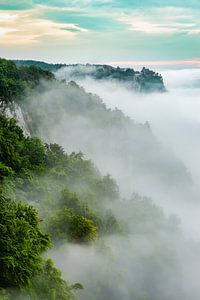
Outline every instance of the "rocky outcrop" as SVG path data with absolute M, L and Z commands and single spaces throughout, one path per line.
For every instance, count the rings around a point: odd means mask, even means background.
M 13 102 L 8 104 L 2 101 L 0 103 L 0 114 L 4 114 L 5 116 L 9 118 L 13 118 L 17 121 L 19 126 L 21 127 L 23 131 L 25 136 L 29 136 L 30 134 L 29 129 L 28 131 L 27 121 L 25 117 L 24 113 L 21 108 L 17 103 Z

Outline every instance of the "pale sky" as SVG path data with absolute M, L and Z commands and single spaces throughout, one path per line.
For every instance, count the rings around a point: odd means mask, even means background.
M 77 63 L 107 63 L 138 66 L 143 65 L 161 65 L 166 66 L 170 65 L 200 66 L 200 0 L 194 0 L 187 1 L 183 0 L 101 0 L 49 0 L 24 0 L 18 1 L 0 0 L 0 56 L 8 58 L 44 60 L 50 62 Z

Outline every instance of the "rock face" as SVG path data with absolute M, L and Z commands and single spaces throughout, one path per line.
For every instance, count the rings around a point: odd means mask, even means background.
M 43 62 L 35 61 L 19 61 L 13 61 L 19 66 L 34 66 L 39 67 L 45 70 L 56 72 L 57 77 L 60 79 L 67 79 L 68 81 L 72 80 L 81 79 L 88 77 L 92 78 L 96 80 L 110 80 L 122 83 L 127 87 L 135 91 L 144 93 L 155 92 L 165 92 L 166 90 L 163 80 L 162 76 L 155 72 L 144 67 L 141 71 L 136 71 L 131 68 L 126 68 L 114 67 L 107 65 L 100 65 L 88 64 L 84 65 L 80 64 L 69 65 L 61 64 L 48 64 Z
M 162 76 L 157 73 L 146 68 L 143 68 L 141 72 L 137 75 L 136 76 L 136 81 L 138 82 L 140 89 L 140 91 L 145 92 L 152 92 L 156 91 L 161 92 L 165 92 L 166 90 L 166 88 L 165 88 Z
M 19 126 L 21 127 L 23 131 L 25 136 L 29 136 L 30 134 L 30 133 L 27 126 L 27 120 L 26 120 L 23 112 L 21 108 L 17 103 L 13 102 L 8 104 L 4 102 L 0 102 L 0 114 L 4 114 L 5 116 L 9 118 L 13 118 L 17 121 Z

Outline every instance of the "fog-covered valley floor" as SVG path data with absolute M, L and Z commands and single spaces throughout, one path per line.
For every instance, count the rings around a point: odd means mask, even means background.
M 163 195 L 162 188 L 157 185 L 148 188 L 140 183 L 135 187 L 140 194 L 152 197 L 155 202 L 163 207 L 167 213 L 171 213 L 176 215 L 182 220 L 181 225 L 186 233 L 190 236 L 200 239 L 200 223 L 199 219 L 200 203 L 200 190 L 199 186 L 200 178 L 200 164 L 199 160 L 200 146 L 200 74 L 200 70 L 196 69 L 185 69 L 181 70 L 162 70 L 161 72 L 168 93 L 137 94 L 118 83 L 111 81 L 100 81 L 94 80 L 89 77 L 83 80 L 76 80 L 80 85 L 84 87 L 86 91 L 99 95 L 107 106 L 112 109 L 118 108 L 124 112 L 124 114 L 130 117 L 137 122 L 142 123 L 149 122 L 151 128 L 154 134 L 162 144 L 167 149 L 183 162 L 192 178 L 192 188 L 185 192 L 184 186 L 180 186 L 179 195 L 168 194 Z M 64 74 L 67 76 L 63 70 L 59 70 L 58 75 Z M 149 148 L 143 151 L 151 151 Z

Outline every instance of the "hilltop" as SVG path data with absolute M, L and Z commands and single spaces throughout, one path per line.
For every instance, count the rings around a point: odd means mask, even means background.
M 51 64 L 39 61 L 27 60 L 15 60 L 16 66 L 31 66 L 38 67 L 46 71 L 56 72 L 59 79 L 67 78 L 70 82 L 70 80 L 83 79 L 87 77 L 92 78 L 96 80 L 113 80 L 120 83 L 124 84 L 129 88 L 135 91 L 140 92 L 146 93 L 151 92 L 165 92 L 166 90 L 163 80 L 162 76 L 156 72 L 143 67 L 141 71 L 136 71 L 131 68 L 126 68 L 114 67 L 109 65 L 91 64 L 74 64 L 70 65 L 64 64 Z

